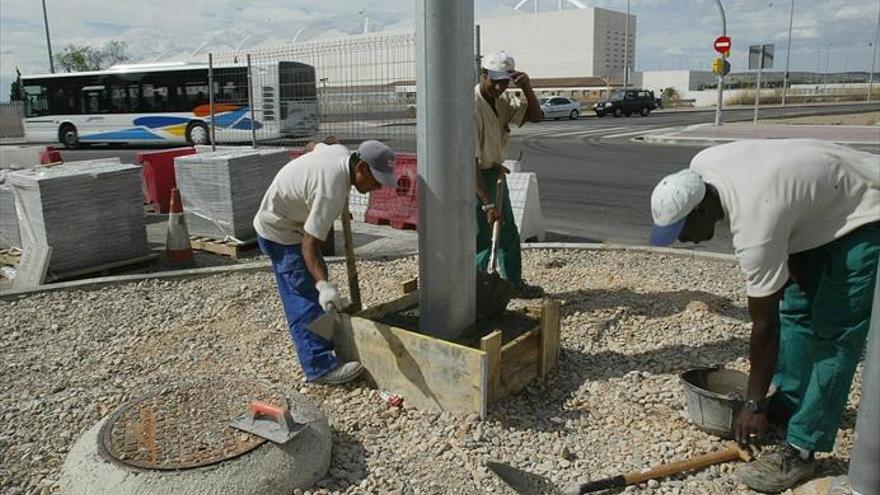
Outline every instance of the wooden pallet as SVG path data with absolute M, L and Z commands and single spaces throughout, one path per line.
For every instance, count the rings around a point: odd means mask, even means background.
M 22 255 L 22 251 L 14 248 L 4 249 L 0 250 L 0 265 L 17 266 L 20 261 Z
M 56 272 L 50 270 L 47 275 L 45 281 L 48 282 L 53 282 L 90 275 L 97 275 L 106 276 L 112 274 L 115 270 L 123 268 L 129 268 L 139 264 L 149 265 L 156 261 L 160 255 L 156 253 L 152 253 L 147 255 L 133 258 L 126 259 L 79 269 Z
M 406 289 L 414 289 L 402 297 L 351 316 L 340 314 L 342 324 L 335 327 L 333 339 L 336 354 L 342 361 L 357 360 L 364 364 L 368 381 L 378 388 L 401 396 L 409 404 L 419 408 L 478 414 L 485 419 L 490 404 L 520 391 L 534 380 L 545 376 L 556 366 L 560 341 L 560 307 L 557 301 L 545 301 L 541 307 L 531 308 L 530 313 L 540 315 L 540 323 L 510 342 L 503 343 L 501 330 L 496 330 L 482 338 L 479 349 L 377 322 L 384 316 L 418 305 L 418 290 L 410 283 Z
M 220 240 L 197 236 L 190 236 L 191 249 L 209 252 L 220 255 L 227 256 L 233 259 L 237 259 L 243 253 L 256 247 L 256 239 L 252 239 L 244 241 L 224 240 Z

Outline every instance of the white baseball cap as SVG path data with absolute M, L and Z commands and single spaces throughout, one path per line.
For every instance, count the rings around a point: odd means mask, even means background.
M 655 186 L 651 196 L 651 208 L 654 225 L 651 230 L 650 243 L 656 246 L 665 246 L 673 243 L 678 237 L 686 222 L 686 218 L 703 199 L 706 192 L 706 186 L 700 175 L 690 169 L 684 169 L 680 171 L 665 177 Z
M 385 144 L 375 140 L 368 140 L 361 143 L 357 152 L 359 159 L 367 163 L 374 178 L 384 187 L 396 187 L 397 181 L 394 172 L 395 153 Z
M 510 79 L 515 70 L 515 63 L 514 58 L 505 51 L 501 50 L 488 54 L 484 59 L 483 67 L 487 70 L 489 79 L 498 81 Z

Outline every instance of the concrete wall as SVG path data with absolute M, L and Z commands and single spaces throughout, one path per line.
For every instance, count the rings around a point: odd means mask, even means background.
M 538 14 L 519 13 L 503 17 L 495 17 L 476 20 L 481 28 L 481 51 L 483 55 L 498 50 L 505 50 L 515 58 L 517 67 L 529 73 L 532 78 L 565 77 L 588 76 L 593 74 L 594 58 L 594 9 L 552 11 Z

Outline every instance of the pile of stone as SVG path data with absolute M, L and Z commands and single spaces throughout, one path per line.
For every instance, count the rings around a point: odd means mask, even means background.
M 50 272 L 62 272 L 145 256 L 147 252 L 147 243 L 140 174 L 140 167 L 121 163 L 116 159 L 66 163 L 62 165 L 9 172 L 6 181 L 12 192 L 19 222 L 21 246 L 25 252 L 47 246 L 52 248 L 51 260 L 48 268 Z M 7 218 L 5 205 L 3 218 Z
M 264 194 L 275 175 L 291 158 L 286 150 L 225 149 L 220 151 L 175 157 L 175 169 L 177 184 L 181 194 L 187 225 L 190 235 L 219 239 L 250 240 L 256 236 L 252 223 Z
M 16 213 L 14 197 L 10 186 L 5 183 L 7 170 L 0 170 L 0 249 L 17 248 L 21 248 L 21 243 L 18 222 Z

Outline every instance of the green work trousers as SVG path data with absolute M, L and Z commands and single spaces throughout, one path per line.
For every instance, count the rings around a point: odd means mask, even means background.
M 503 181 L 503 199 L 501 207 L 502 223 L 498 244 L 498 250 L 496 254 L 499 273 L 502 277 L 518 286 L 522 283 L 521 253 L 520 238 L 514 219 L 507 183 Z M 487 221 L 486 214 L 482 209 L 479 200 L 476 207 L 476 220 L 478 229 L 476 248 L 476 263 L 478 270 L 487 271 L 491 250 L 492 228 Z M 496 195 L 497 186 L 496 182 L 501 172 L 496 168 L 483 170 L 482 174 L 488 196 L 493 202 Z
M 854 373 L 863 354 L 870 322 L 874 289 L 880 255 L 880 221 L 862 227 L 839 239 L 814 249 L 794 255 L 799 266 L 797 283 L 792 282 L 786 287 L 780 306 L 780 345 L 777 366 L 773 380 L 778 390 L 773 400 L 793 413 L 788 424 L 787 441 L 796 446 L 814 451 L 832 451 L 848 397 Z

